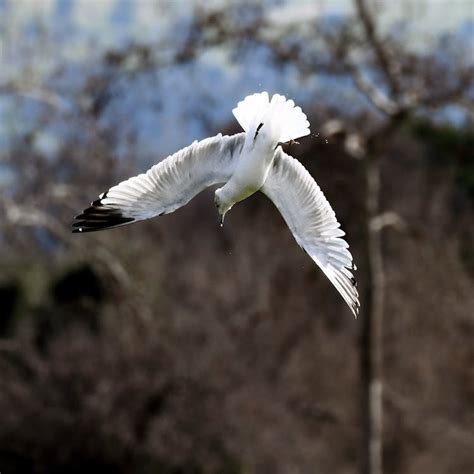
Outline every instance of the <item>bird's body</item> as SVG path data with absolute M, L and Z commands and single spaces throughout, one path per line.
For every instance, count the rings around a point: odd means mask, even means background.
M 216 204 L 220 210 L 222 218 L 229 209 L 236 203 L 245 199 L 259 190 L 263 186 L 273 162 L 275 155 L 276 142 L 264 132 L 262 126 L 262 133 L 259 133 L 258 139 L 253 139 L 251 133 L 247 133 L 245 142 L 239 156 L 236 160 L 236 164 L 235 169 L 227 182 L 223 187 L 216 190 L 215 197 Z
M 342 231 L 333 211 L 315 181 L 302 165 L 283 151 L 280 145 L 309 134 L 309 123 L 301 109 L 281 95 L 275 94 L 270 101 L 268 94 L 264 92 L 247 97 L 232 111 L 245 132 L 230 136 L 219 135 L 194 143 L 163 160 L 145 173 L 129 179 L 111 188 L 81 214 L 73 225 L 75 232 L 89 232 L 111 228 L 160 215 L 170 213 L 184 205 L 203 189 L 216 184 L 223 185 L 215 191 L 215 201 L 222 223 L 225 215 L 235 203 L 240 202 L 259 190 L 268 196 L 280 211 L 298 243 L 319 266 L 341 294 L 356 316 L 358 312 L 359 304 L 355 281 L 351 272 L 355 267 Z

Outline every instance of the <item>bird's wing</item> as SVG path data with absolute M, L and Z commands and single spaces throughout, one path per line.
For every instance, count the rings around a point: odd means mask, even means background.
M 111 228 L 173 212 L 187 203 L 196 195 L 207 187 L 217 183 L 226 182 L 233 172 L 236 160 L 244 144 L 245 132 L 230 136 L 217 135 L 192 144 L 168 157 L 151 168 L 145 173 L 131 178 L 111 188 L 103 194 L 78 216 L 73 224 L 73 232 L 91 232 Z
M 272 200 L 282 215 L 298 243 L 322 270 L 342 296 L 356 317 L 360 306 L 355 281 L 351 271 L 355 269 L 347 242 L 340 237 L 346 235 L 341 229 L 334 212 L 321 190 L 309 173 L 300 162 L 289 156 L 279 147 L 276 152 L 273 166 L 261 190 L 268 197 Z

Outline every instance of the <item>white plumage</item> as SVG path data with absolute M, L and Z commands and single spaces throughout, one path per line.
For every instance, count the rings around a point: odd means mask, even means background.
M 91 232 L 115 227 L 169 213 L 183 206 L 204 189 L 215 184 L 224 184 L 215 193 L 215 201 L 222 223 L 225 215 L 235 204 L 259 190 L 269 197 L 279 210 L 298 243 L 322 270 L 342 296 L 354 314 L 358 314 L 359 304 L 358 295 L 352 271 L 355 267 L 335 214 L 319 187 L 303 165 L 282 150 L 281 144 L 309 134 L 309 123 L 301 108 L 277 93 L 270 99 L 267 92 L 247 96 L 232 112 L 245 132 L 230 136 L 219 135 L 194 143 L 163 160 L 145 173 L 129 179 L 111 188 L 75 219 L 73 232 Z
M 239 123 L 246 132 L 255 128 L 261 123 L 267 124 L 272 128 L 272 132 L 281 143 L 285 143 L 291 140 L 308 135 L 310 133 L 308 120 L 300 107 L 295 105 L 294 100 L 287 100 L 283 95 L 275 94 L 270 101 L 267 91 L 248 96 L 233 109 L 233 114 Z
M 345 234 L 341 229 L 334 212 L 321 190 L 309 173 L 300 162 L 288 155 L 279 147 L 276 153 L 272 169 L 260 191 L 270 198 L 281 213 L 297 242 L 323 271 L 340 293 L 355 315 L 357 315 L 359 304 L 355 280 L 351 272 L 355 267 L 346 241 L 342 238 Z

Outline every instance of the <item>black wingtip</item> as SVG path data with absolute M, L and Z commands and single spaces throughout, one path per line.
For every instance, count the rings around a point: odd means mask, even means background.
M 359 315 L 360 311 L 360 303 L 359 299 L 355 299 L 357 300 L 353 302 L 351 306 L 352 309 L 354 314 L 354 317 L 357 319 Z
M 75 221 L 72 225 L 72 233 L 84 233 L 104 230 L 117 227 L 134 222 L 135 218 L 125 216 L 119 208 L 109 205 L 103 203 L 102 200 L 106 197 L 107 193 L 104 193 L 100 199 L 96 200 L 80 214 L 75 217 Z

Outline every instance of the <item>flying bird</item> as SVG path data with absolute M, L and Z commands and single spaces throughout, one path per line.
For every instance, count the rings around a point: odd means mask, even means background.
M 258 191 L 263 192 L 277 207 L 300 246 L 321 269 L 339 292 L 356 317 L 360 306 L 356 284 L 352 271 L 356 269 L 343 232 L 332 208 L 317 184 L 302 164 L 284 151 L 281 145 L 292 142 L 310 133 L 308 120 L 302 109 L 281 95 L 276 94 L 270 99 L 267 91 L 248 96 L 233 109 L 233 114 L 245 131 L 231 136 L 219 135 L 195 142 L 163 160 L 144 173 L 124 181 L 106 191 L 77 217 L 73 225 L 73 232 L 83 233 L 108 229 L 170 213 L 185 205 L 195 196 L 209 186 L 222 185 L 215 192 L 215 201 L 222 225 L 226 214 L 234 205 Z

